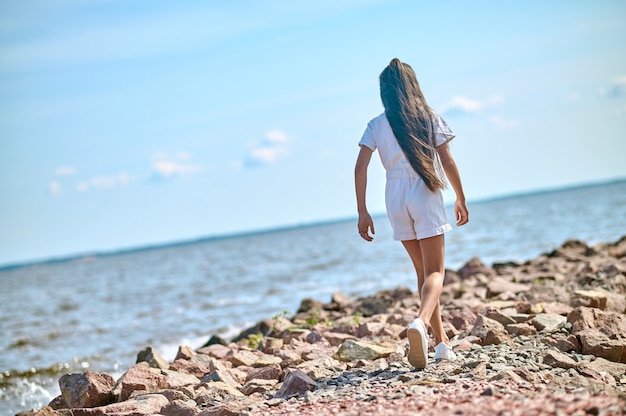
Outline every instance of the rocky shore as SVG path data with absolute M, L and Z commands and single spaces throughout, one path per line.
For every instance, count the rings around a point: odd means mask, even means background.
M 590 247 L 580 241 L 567 241 L 562 247 L 524 263 L 504 263 L 487 266 L 475 257 L 457 271 L 447 270 L 442 299 L 444 324 L 458 358 L 455 362 L 433 362 L 433 339 L 428 367 L 418 372 L 406 361 L 406 327 L 416 316 L 419 303 L 416 292 L 400 287 L 355 300 L 336 292 L 328 303 L 311 299 L 304 299 L 294 317 L 284 312 L 256 324 L 229 342 L 215 337 L 197 351 L 181 345 L 175 360 L 168 363 L 150 346 L 138 354 L 137 363 L 117 380 L 108 374 L 89 372 L 63 375 L 59 381 L 62 394 L 42 409 L 23 412 L 19 416 L 155 415 L 180 416 L 245 415 L 437 415 L 452 414 L 475 415 L 626 415 L 626 236 L 615 243 L 605 243 Z

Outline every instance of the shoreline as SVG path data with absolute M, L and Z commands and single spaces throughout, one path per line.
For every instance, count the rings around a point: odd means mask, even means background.
M 397 287 L 354 300 L 336 292 L 329 302 L 304 298 L 296 315 L 279 314 L 259 322 L 229 341 L 214 337 L 197 351 L 181 345 L 174 361 L 168 363 L 150 346 L 139 353 L 137 363 L 116 380 L 106 373 L 85 372 L 62 376 L 59 381 L 62 394 L 40 410 L 21 412 L 19 416 L 165 414 L 201 415 L 312 414 L 339 412 L 346 415 L 369 414 L 433 414 L 450 413 L 477 414 L 507 412 L 511 414 L 574 414 L 581 411 L 607 415 L 623 415 L 626 408 L 626 236 L 613 243 L 600 243 L 590 247 L 579 241 L 567 241 L 560 247 L 522 263 L 506 262 L 486 266 L 474 257 L 457 271 L 447 270 L 441 301 L 445 328 L 459 359 L 434 363 L 431 337 L 429 365 L 422 372 L 411 368 L 406 359 L 406 327 L 418 313 L 417 295 L 409 288 Z

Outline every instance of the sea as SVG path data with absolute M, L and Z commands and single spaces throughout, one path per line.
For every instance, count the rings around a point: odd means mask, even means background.
M 415 272 L 401 244 L 393 240 L 387 218 L 383 214 L 375 217 L 376 233 L 374 242 L 367 243 L 357 235 L 356 218 L 247 234 L 208 238 L 202 240 L 114 253 L 103 253 L 45 262 L 0 268 L 0 416 L 44 406 L 59 394 L 58 380 L 63 374 L 84 371 L 106 372 L 117 378 L 136 362 L 137 353 L 150 345 L 169 361 L 173 360 L 180 344 L 200 348 L 213 334 L 229 339 L 259 320 L 296 313 L 302 299 L 311 298 L 327 302 L 336 290 L 355 298 L 398 286 L 416 289 Z M 470 223 L 446 234 L 446 268 L 456 270 L 473 257 L 478 257 L 486 264 L 505 261 L 524 261 L 560 246 L 565 240 L 578 239 L 590 244 L 616 241 L 626 234 L 626 180 L 500 198 L 469 203 Z

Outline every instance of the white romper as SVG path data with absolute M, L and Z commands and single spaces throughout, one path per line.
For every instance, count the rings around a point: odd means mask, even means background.
M 441 191 L 432 192 L 411 166 L 397 141 L 386 116 L 384 112 L 369 122 L 359 144 L 374 151 L 378 149 L 381 161 L 386 171 L 386 182 L 385 199 L 387 212 L 393 231 L 393 239 L 402 241 L 427 238 L 442 234 L 452 229 L 448 221 Z M 439 114 L 435 113 L 434 122 L 435 146 L 440 146 L 456 137 Z

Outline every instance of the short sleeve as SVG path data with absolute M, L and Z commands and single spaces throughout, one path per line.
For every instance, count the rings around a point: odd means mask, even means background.
M 370 150 L 375 151 L 377 147 L 376 144 L 374 132 L 371 123 L 372 122 L 368 123 L 368 124 L 366 129 L 362 136 L 361 140 L 358 142 L 359 146 L 365 146 L 370 149 Z
M 435 141 L 435 146 L 437 147 L 446 143 L 452 140 L 456 136 L 451 130 L 445 121 L 438 113 L 434 113 L 434 119 L 435 121 L 434 125 Z

